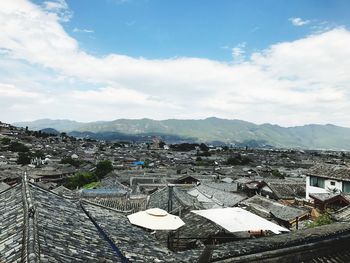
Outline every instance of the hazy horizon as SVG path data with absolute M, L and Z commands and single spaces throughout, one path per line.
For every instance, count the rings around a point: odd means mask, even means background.
M 178 120 L 184 120 L 188 121 L 192 120 L 196 121 L 200 120 L 204 120 L 212 118 L 215 118 L 223 120 L 234 121 L 240 121 L 252 123 L 258 125 L 265 125 L 263 124 L 276 125 L 285 128 L 291 128 L 300 126 L 315 125 L 333 125 L 345 128 L 350 128 L 346 126 L 336 125 L 332 123 L 308 123 L 300 125 L 290 126 L 286 126 L 280 125 L 276 123 L 267 122 L 261 123 L 252 122 L 241 119 L 235 119 L 221 118 L 214 116 L 210 116 L 208 117 L 195 119 L 191 118 L 187 119 L 178 119 L 174 118 L 162 119 L 154 119 L 145 117 L 137 118 L 118 118 L 109 120 L 105 120 L 99 119 L 101 120 L 82 121 L 71 119 L 58 119 L 44 118 L 32 120 L 17 121 L 8 123 L 12 124 L 29 122 L 42 121 L 40 120 L 61 121 L 70 121 L 82 123 L 86 123 L 105 122 L 111 122 L 121 120 L 140 120 L 145 119 L 157 121 Z

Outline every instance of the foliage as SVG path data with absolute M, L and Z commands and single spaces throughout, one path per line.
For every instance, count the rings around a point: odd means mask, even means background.
M 102 184 L 99 182 L 92 182 L 83 186 L 84 189 L 93 189 L 98 187 Z
M 65 183 L 64 186 L 70 189 L 74 189 L 78 187 L 80 188 L 81 187 L 88 184 L 98 181 L 98 177 L 93 173 L 86 172 L 82 172 L 78 173 L 73 176 L 67 178 Z
M 229 147 L 225 145 L 225 146 L 222 147 L 223 152 L 224 151 L 228 151 L 229 149 Z
M 9 150 L 15 152 L 29 152 L 29 148 L 23 144 L 19 142 L 11 142 L 9 145 L 8 151 Z
M 113 166 L 111 162 L 112 161 L 106 160 L 102 161 L 101 161 L 97 164 L 95 172 L 98 177 L 99 178 L 101 179 L 102 178 L 110 172 L 113 171 Z
M 243 157 L 239 154 L 235 156 L 231 156 L 226 160 L 226 164 L 229 165 L 246 165 L 252 162 L 252 160 L 248 157 Z
M 9 145 L 11 143 L 11 139 L 6 137 L 5 137 L 1 139 L 1 143 L 4 145 Z
M 308 224 L 307 223 L 307 227 L 311 228 L 315 227 L 329 224 L 333 223 L 333 221 L 330 214 L 330 210 L 328 209 L 322 213 L 317 219 L 312 222 Z
M 170 145 L 170 147 L 172 150 L 179 151 L 184 151 L 184 152 L 188 151 L 195 150 L 198 145 L 199 144 L 183 143 L 179 143 L 181 144 L 176 144 Z
M 198 152 L 197 155 L 198 156 L 208 157 L 211 156 L 211 153 L 207 151 L 203 151 L 205 152 Z
M 33 153 L 35 154 L 32 154 L 32 156 L 38 158 L 45 159 L 45 155 L 42 151 L 38 150 Z
M 208 152 L 209 150 L 209 148 L 206 144 L 202 143 L 199 145 L 200 150 L 204 152 Z
M 161 140 L 159 143 L 159 148 L 165 148 L 163 147 L 167 144 L 165 142 Z
M 214 161 L 212 160 L 205 160 L 201 159 L 199 160 L 197 159 L 201 157 L 197 157 L 196 161 L 196 165 L 199 166 L 212 166 L 214 165 Z
M 327 187 L 327 190 L 329 193 L 336 194 L 340 192 L 340 190 L 336 188 Z
M 272 172 L 271 172 L 273 176 L 277 177 L 281 179 L 284 179 L 286 177 L 284 175 L 277 170 L 272 170 Z
M 63 164 L 69 164 L 77 168 L 83 163 L 83 161 L 71 158 L 72 157 L 65 157 L 67 158 L 62 158 L 60 163 Z
M 30 164 L 31 163 L 31 159 L 32 157 L 30 153 L 26 152 L 19 152 L 18 158 L 17 160 L 17 164 L 24 165 Z

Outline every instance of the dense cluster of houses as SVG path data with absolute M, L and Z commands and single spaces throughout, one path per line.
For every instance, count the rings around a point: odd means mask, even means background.
M 325 262 L 338 259 L 345 262 L 350 259 L 350 253 L 343 253 L 350 238 L 350 179 L 349 154 L 343 152 L 270 149 L 258 149 L 219 147 L 209 146 L 207 150 L 197 145 L 190 150 L 180 151 L 165 144 L 158 139 L 145 143 L 95 141 L 87 138 L 73 138 L 63 134 L 48 136 L 36 136 L 24 129 L 0 123 L 0 262 L 204 262 L 312 262 Z M 78 173 L 95 171 L 96 164 L 103 160 L 111 161 L 114 169 L 92 187 L 68 189 L 64 181 Z M 128 216 L 155 208 L 163 212 L 153 218 L 178 217 L 184 223 L 177 229 L 161 229 L 136 225 L 129 220 Z M 9 150 L 9 141 L 21 143 L 33 153 L 41 152 L 31 159 L 29 164 L 18 164 L 19 152 Z M 313 228 L 325 214 L 329 217 L 330 224 Z M 247 160 L 243 165 L 231 161 L 243 159 Z

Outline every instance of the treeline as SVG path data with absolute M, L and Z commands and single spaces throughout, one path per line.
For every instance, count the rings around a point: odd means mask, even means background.
M 74 189 L 83 187 L 85 185 L 100 181 L 102 179 L 109 173 L 113 171 L 113 166 L 110 160 L 103 160 L 105 161 L 100 161 L 96 166 L 94 172 L 81 172 L 77 173 L 73 176 L 67 178 L 64 184 L 64 186 L 70 189 Z

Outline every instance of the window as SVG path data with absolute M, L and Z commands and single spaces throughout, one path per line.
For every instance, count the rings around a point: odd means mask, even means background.
M 333 186 L 335 186 L 335 182 L 333 181 L 332 181 L 329 183 Z
M 310 186 L 316 186 L 314 187 L 324 188 L 325 186 L 325 182 L 324 178 L 317 177 L 313 176 L 310 176 Z M 350 188 L 349 189 L 350 191 Z
M 343 185 L 342 190 L 342 191 L 346 193 L 350 193 L 350 182 L 343 182 L 342 187 Z

